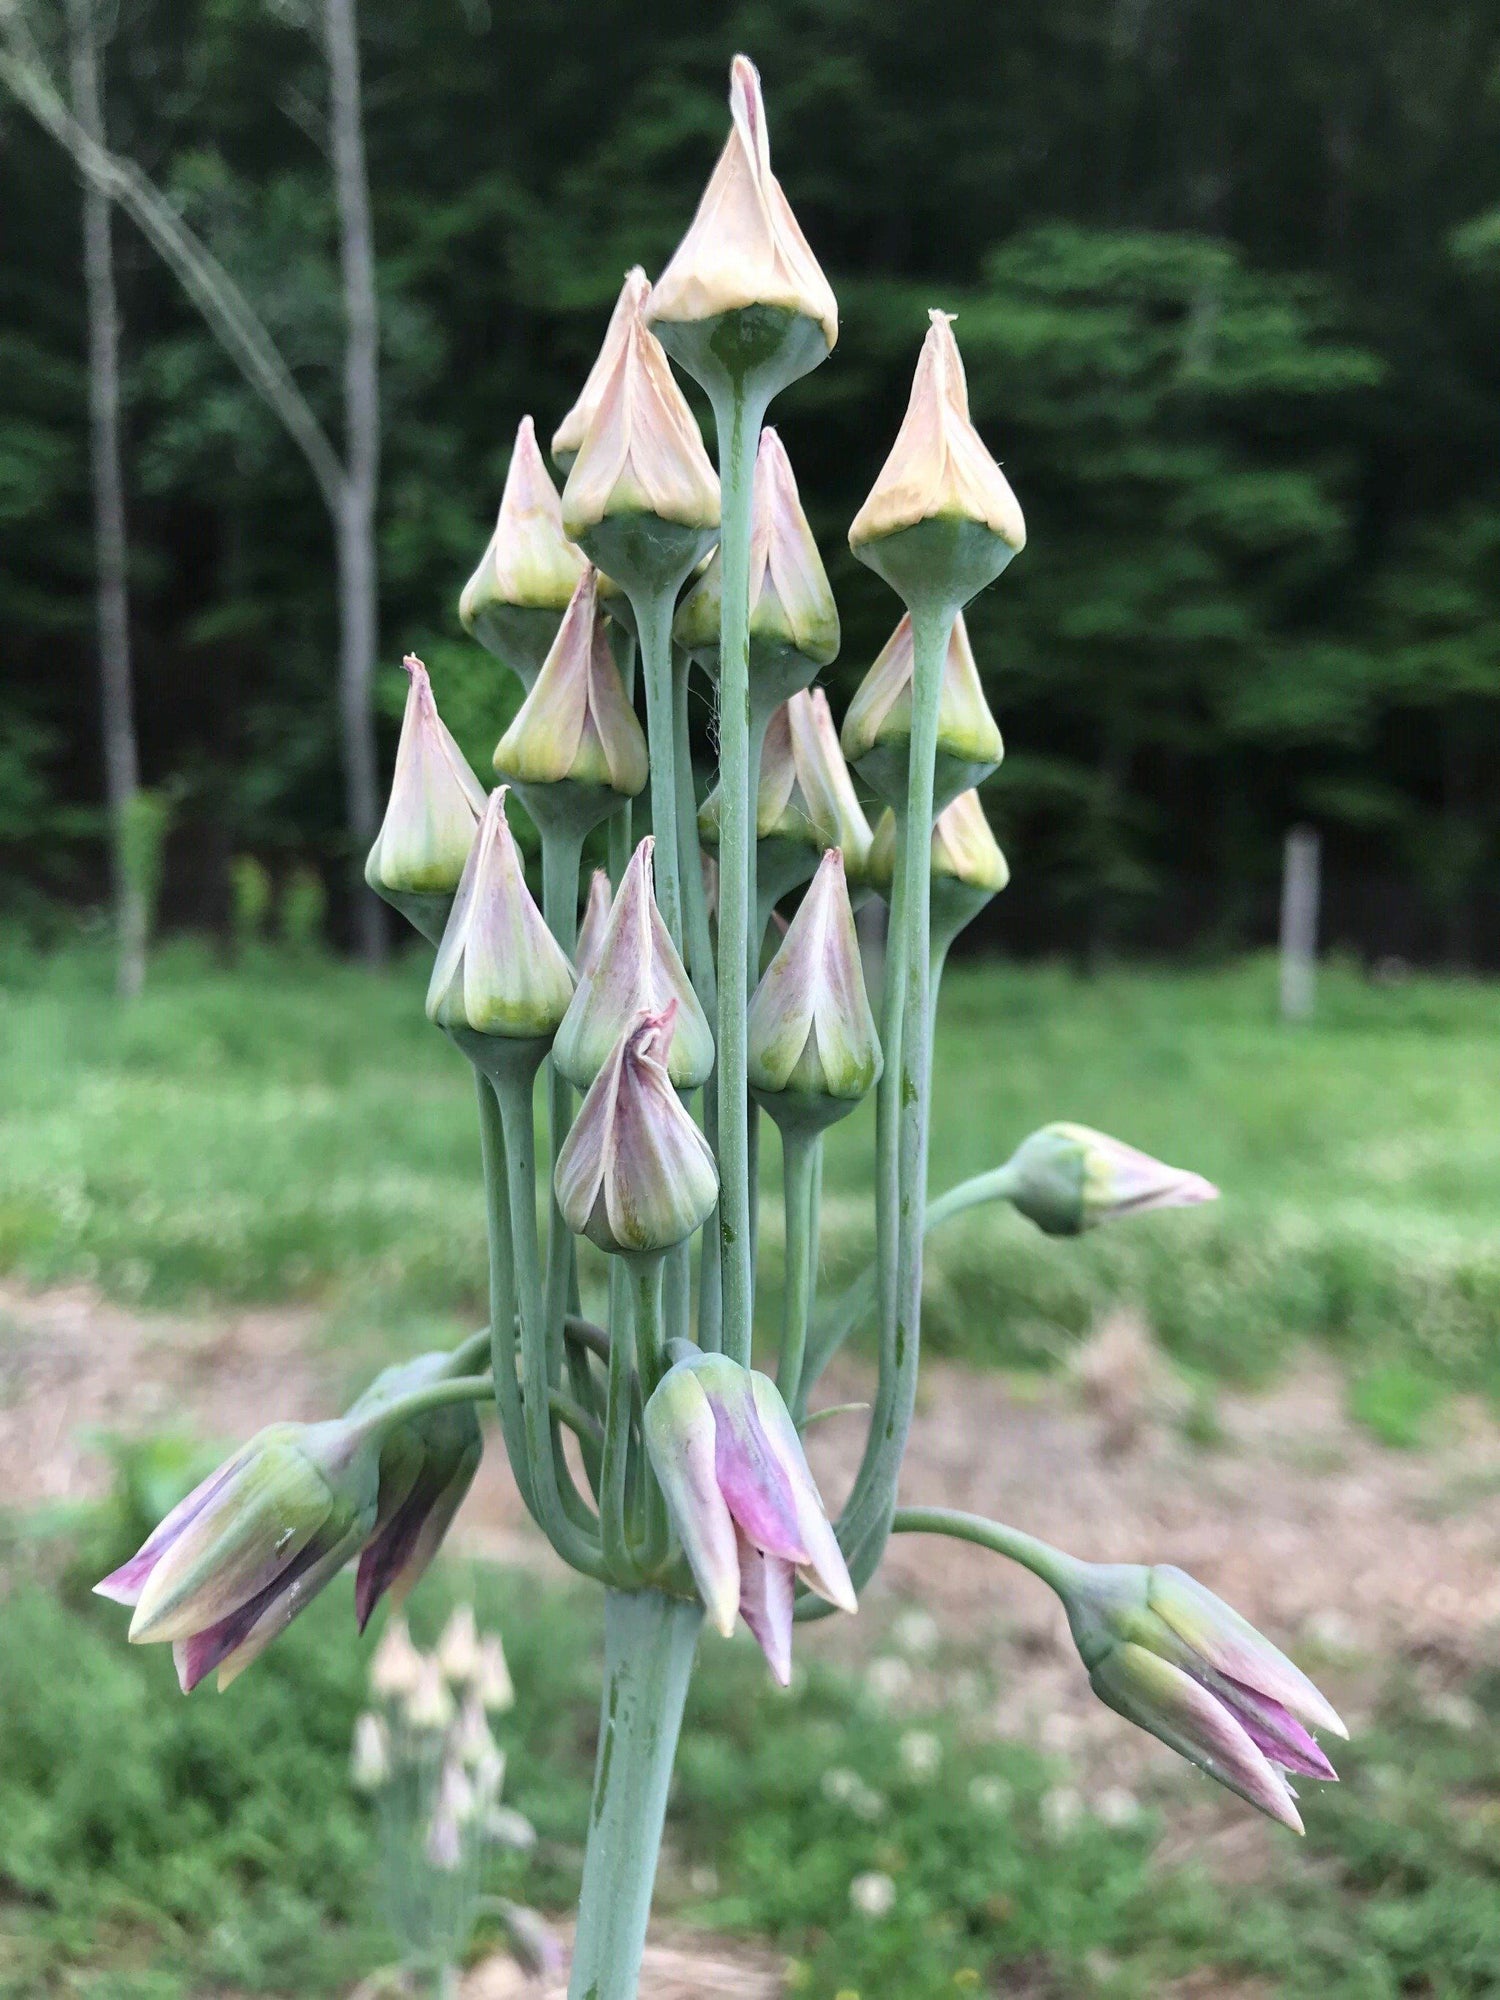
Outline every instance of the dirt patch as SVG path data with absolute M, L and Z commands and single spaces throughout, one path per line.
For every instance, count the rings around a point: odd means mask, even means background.
M 684 1940 L 679 1943 L 659 1942 L 649 1946 L 642 1966 L 641 2000 L 778 2000 L 785 1989 L 781 1962 L 700 1941 Z M 462 2000 L 566 2000 L 566 1973 L 549 1982 L 527 1976 L 509 1958 L 497 1957 L 473 1969 L 462 1982 Z

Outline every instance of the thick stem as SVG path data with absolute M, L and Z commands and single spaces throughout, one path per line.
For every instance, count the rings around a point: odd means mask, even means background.
M 489 1400 L 493 1392 L 493 1377 L 486 1375 L 445 1377 L 383 1405 L 363 1421 L 366 1428 L 380 1433 L 433 1409 L 460 1403 Z
M 589 1831 L 568 2000 L 636 2000 L 670 1780 L 702 1614 L 700 1605 L 649 1590 L 634 1593 L 608 1592 L 605 1609 L 605 1678 Z
M 669 934 L 680 952 L 684 943 L 683 908 L 678 833 L 678 814 L 671 633 L 675 591 L 659 589 L 632 596 L 639 630 L 642 669 L 646 695 L 652 819 L 655 840 L 654 879 L 656 901 Z
M 635 1380 L 636 1331 L 626 1300 L 621 1300 L 622 1309 L 611 1318 L 608 1397 L 600 1495 L 601 1533 L 606 1570 L 614 1582 L 627 1585 L 638 1580 L 627 1527 L 631 1430 L 637 1386 Z
M 742 384 L 727 384 L 716 398 L 721 488 L 720 781 L 721 806 L 718 965 L 718 1138 L 721 1184 L 719 1213 L 723 1308 L 723 1350 L 742 1365 L 751 1359 L 754 1284 L 748 1120 L 746 1025 L 755 811 L 752 789 L 748 609 L 752 482 L 763 404 L 753 401 Z
M 607 864 L 611 884 L 618 889 L 633 850 L 633 802 L 626 797 L 609 818 Z M 635 637 L 625 627 L 610 621 L 610 644 L 628 703 L 633 707 L 636 676 L 637 649 Z
M 521 1391 L 517 1372 L 516 1301 L 507 1174 L 499 1104 L 493 1086 L 483 1074 L 476 1070 L 488 1243 L 490 1316 L 489 1343 L 496 1404 L 507 1453 L 522 1499 L 534 1516 L 536 1512 L 526 1448 Z
M 689 974 L 701 1005 L 710 1020 L 717 1014 L 717 986 L 697 824 L 697 800 L 692 768 L 689 717 L 689 658 L 678 654 L 673 663 L 674 722 L 677 792 L 677 829 Z M 718 1350 L 722 1324 L 722 1281 L 716 1208 L 700 1235 L 697 1343 L 706 1351 Z M 706 1137 L 717 1158 L 718 1114 L 715 1082 L 712 1073 L 703 1090 L 702 1115 Z
M 800 1420 L 804 1403 L 801 1387 L 814 1284 L 817 1247 L 816 1203 L 823 1135 L 783 1128 L 783 1185 L 785 1224 L 785 1278 L 783 1328 L 777 1380 L 781 1394 L 796 1420 Z
M 554 1192 L 555 1166 L 573 1118 L 573 1090 L 549 1057 L 547 1068 L 550 1152 L 548 1184 L 548 1239 L 545 1301 L 549 1378 L 557 1387 L 565 1364 L 575 1396 L 586 1409 L 594 1409 L 594 1387 L 585 1360 L 565 1343 L 562 1330 L 575 1277 L 576 1244 L 561 1215 Z M 576 950 L 579 876 L 582 840 L 575 832 L 552 824 L 542 831 L 544 917 L 553 936 L 570 959 Z M 598 1470 L 590 1454 L 587 1460 L 592 1477 Z

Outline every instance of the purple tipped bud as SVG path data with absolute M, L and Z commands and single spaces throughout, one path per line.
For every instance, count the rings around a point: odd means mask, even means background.
M 776 879 L 789 889 L 810 878 L 820 853 L 834 846 L 842 850 L 849 879 L 857 883 L 865 879 L 872 834 L 841 753 L 826 695 L 818 687 L 796 694 L 772 713 L 765 736 L 757 801 L 756 835 L 761 845 L 761 872 L 774 862 Z M 715 790 L 700 809 L 699 829 L 706 845 L 718 846 L 719 800 Z M 795 856 L 801 865 L 791 872 L 783 865 Z
M 493 754 L 496 773 L 524 785 L 538 787 L 567 782 L 598 794 L 609 810 L 622 797 L 634 797 L 646 784 L 649 768 L 644 734 L 621 681 L 597 607 L 597 572 L 591 567 L 584 572 L 533 687 Z
M 893 805 L 904 804 L 912 720 L 912 691 L 915 661 L 911 616 L 906 613 L 876 659 L 846 711 L 840 739 L 844 756 L 881 797 Z M 944 661 L 940 694 L 934 800 L 936 810 L 983 781 L 1002 762 L 1002 736 L 986 701 L 962 613 L 955 617 Z
M 438 714 L 426 667 L 412 654 L 402 662 L 410 680 L 387 812 L 366 863 L 366 882 L 376 892 L 402 909 L 411 897 L 451 897 L 459 883 L 485 802 L 485 793 Z
M 612 904 L 612 895 L 608 873 L 602 868 L 596 868 L 592 874 L 574 955 L 575 967 L 580 980 L 596 966 Z
M 559 621 L 588 563 L 582 552 L 568 540 L 563 529 L 560 499 L 540 453 L 531 416 L 521 420 L 502 496 L 495 530 L 459 601 L 460 621 L 486 648 L 515 670 L 528 688 L 556 634 Z
M 1199 1174 L 1170 1166 L 1107 1135 L 1073 1123 L 1054 1123 L 1035 1132 L 1017 1150 L 1006 1168 L 1012 1205 L 1049 1235 L 1076 1235 L 1099 1224 L 1157 1209 L 1191 1206 L 1218 1199 L 1218 1189 Z

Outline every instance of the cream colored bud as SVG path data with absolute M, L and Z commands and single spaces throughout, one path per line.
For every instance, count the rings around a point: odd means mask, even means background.
M 352 1742 L 350 1776 L 353 1787 L 362 1793 L 373 1793 L 381 1789 L 390 1775 L 390 1751 L 389 1732 L 382 1717 L 366 1711 L 357 1718 Z
M 404 1720 L 411 1729 L 421 1732 L 436 1732 L 446 1729 L 453 1716 L 453 1701 L 439 1663 L 433 1656 L 423 1656 L 415 1683 L 403 1703 Z
M 479 1698 L 486 1711 L 493 1714 L 507 1712 L 514 1706 L 515 1693 L 502 1641 L 497 1634 L 485 1634 L 480 1643 L 480 1671 L 477 1685 Z
M 426 667 L 414 654 L 402 661 L 410 680 L 387 812 L 366 864 L 366 882 L 379 893 L 452 895 L 462 874 L 486 796 L 438 713 Z
M 846 759 L 884 800 L 893 804 L 905 802 L 911 734 L 914 657 L 911 616 L 905 613 L 858 689 L 846 713 L 839 741 Z M 935 811 L 991 774 L 1004 757 L 1001 734 L 986 700 L 961 612 L 954 619 L 942 668 L 934 788 Z
M 943 957 L 956 936 L 1010 881 L 1010 869 L 995 839 L 977 791 L 971 790 L 956 797 L 937 817 L 931 837 L 931 933 L 934 950 Z M 869 879 L 873 888 L 887 899 L 891 896 L 897 859 L 897 825 L 894 813 L 888 808 L 877 825 L 869 856 Z
M 444 1028 L 512 1040 L 550 1040 L 571 1002 L 575 975 L 528 889 L 520 854 L 505 818 L 503 786 L 490 799 L 436 957 L 426 1000 L 427 1017 Z
M 459 601 L 459 617 L 466 630 L 528 681 L 586 567 L 586 557 L 564 534 L 560 499 L 538 448 L 532 419 L 528 414 L 519 426 L 494 532 Z
M 456 1686 L 466 1686 L 477 1677 L 480 1661 L 478 1632 L 472 1605 L 462 1604 L 453 1610 L 438 1641 L 436 1656 L 447 1679 Z
M 643 314 L 652 289 L 644 270 L 638 265 L 627 272 L 607 326 L 604 340 L 576 401 L 555 432 L 551 444 L 551 457 L 565 474 L 570 470 L 604 394 L 604 389 L 623 348 L 631 321 Z
M 370 1683 L 372 1692 L 383 1700 L 398 1700 L 412 1693 L 420 1679 L 423 1656 L 412 1643 L 406 1621 L 401 1618 L 393 1618 L 387 1626 L 371 1660 Z
M 645 736 L 622 685 L 597 608 L 597 572 L 589 567 L 581 579 L 533 688 L 494 752 L 496 773 L 530 787 L 568 782 L 624 797 L 633 796 L 645 786 L 649 772 Z
M 1002 562 L 1025 545 L 1025 523 L 1014 493 L 971 422 L 963 364 L 951 330 L 951 316 L 934 310 L 914 376 L 908 409 L 889 456 L 849 530 L 850 549 L 880 567 L 869 546 L 928 522 L 970 523 L 987 531 L 1005 546 Z
M 653 290 L 649 308 L 652 322 L 700 322 L 755 306 L 774 306 L 817 323 L 829 351 L 838 336 L 837 302 L 771 169 L 765 111 L 758 73 L 749 59 L 739 54 L 732 64 L 730 98 L 732 129 L 688 231 Z

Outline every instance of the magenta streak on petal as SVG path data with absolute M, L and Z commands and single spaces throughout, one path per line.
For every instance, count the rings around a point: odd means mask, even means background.
M 315 1535 L 275 1580 L 225 1618 L 178 1643 L 174 1649 L 182 1692 L 189 1693 L 210 1672 L 241 1644 L 272 1604 L 292 1587 L 298 1578 L 328 1552 L 325 1544 Z
M 1337 1782 L 1337 1773 L 1315 1740 L 1282 1704 L 1226 1677 L 1221 1688 L 1215 1689 L 1226 1699 L 1248 1735 L 1269 1761 L 1300 1775 Z
M 362 1634 L 377 1603 L 414 1552 L 427 1516 L 441 1495 L 443 1482 L 430 1474 L 420 1475 L 388 1520 L 368 1542 L 359 1559 L 355 1590 L 357 1628 Z
M 134 1606 L 157 1562 L 211 1502 L 229 1478 L 241 1468 L 243 1454 L 236 1454 L 203 1481 L 168 1513 L 134 1556 L 94 1586 L 95 1593 L 119 1603 Z
M 735 1522 L 752 1545 L 796 1565 L 811 1559 L 800 1534 L 794 1499 L 786 1474 L 775 1458 L 748 1398 L 744 1409 L 729 1413 L 718 1398 L 711 1397 L 715 1422 L 715 1473 L 717 1484 Z

